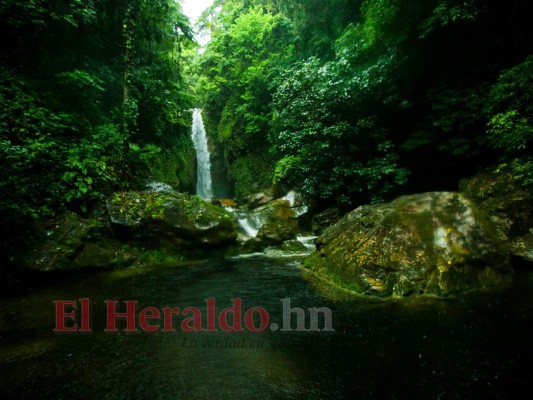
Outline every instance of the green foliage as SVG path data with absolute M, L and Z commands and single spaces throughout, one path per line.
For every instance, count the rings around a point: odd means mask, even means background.
M 58 210 L 73 206 L 85 210 L 90 201 L 101 197 L 103 191 L 115 182 L 116 178 L 113 170 L 120 155 L 120 135 L 114 125 L 98 126 L 89 137 L 80 137 L 79 128 L 74 125 L 74 116 L 63 113 L 54 113 L 44 107 L 36 95 L 27 91 L 20 81 L 12 82 L 11 86 L 5 85 L 0 93 L 0 100 L 5 106 L 0 114 L 0 149 L 5 156 L 2 160 L 0 183 L 3 195 L 0 206 L 3 210 L 10 210 L 15 216 L 22 217 L 28 215 L 35 217 L 51 214 Z M 2 75 L 4 79 L 6 74 L 12 79 L 17 79 L 4 70 Z
M 235 182 L 235 196 L 240 200 L 247 196 L 270 187 L 272 183 L 272 174 L 273 166 L 271 161 L 266 156 L 255 154 L 249 154 L 249 155 L 236 159 L 231 165 L 229 169 L 230 178 Z
M 82 211 L 87 211 L 87 202 L 91 200 L 102 200 L 111 187 L 118 186 L 118 180 L 116 169 L 120 168 L 120 160 L 123 140 L 116 125 L 108 124 L 95 127 L 95 132 L 89 138 L 85 138 L 75 146 L 70 145 L 66 152 L 61 180 L 65 188 L 63 194 L 65 205 L 77 201 Z
M 77 69 L 75 70 L 69 71 L 58 74 L 57 75 L 61 83 L 75 87 L 78 90 L 91 89 L 95 89 L 99 91 L 103 91 L 106 89 L 101 85 L 105 82 L 101 79 L 92 73 Z
M 512 68 L 501 73 L 497 82 L 491 89 L 486 109 L 489 118 L 488 131 L 492 146 L 505 152 L 507 156 L 526 151 L 533 140 L 533 123 L 531 119 L 533 112 L 533 56 L 529 56 L 525 62 L 519 64 Z
M 521 116 L 517 110 L 512 110 L 504 113 L 495 114 L 490 120 L 488 124 L 489 129 L 488 130 L 493 146 L 506 152 L 514 152 L 527 149 L 526 145 L 533 137 L 533 128 L 530 124 L 529 118 Z
M 501 73 L 497 81 L 491 88 L 485 111 L 488 119 L 487 128 L 491 146 L 502 152 L 500 169 L 508 168 L 516 180 L 526 186 L 533 187 L 533 160 L 531 149 L 533 142 L 533 121 L 531 120 L 533 113 L 533 56 L 529 56 L 525 61 Z
M 129 143 L 130 155 L 134 160 L 138 158 L 140 161 L 146 162 L 152 160 L 155 156 L 161 152 L 161 148 L 153 144 L 149 144 L 141 147 L 137 144 L 133 143 Z
M 526 157 L 511 159 L 509 163 L 502 163 L 496 168 L 495 172 L 500 173 L 510 172 L 514 180 L 525 187 L 530 189 L 533 188 L 533 156 L 526 156 Z
M 398 156 L 390 139 L 390 130 L 384 125 L 378 123 L 378 117 L 373 114 L 372 105 L 394 96 L 394 84 L 384 79 L 394 70 L 395 56 L 387 54 L 379 58 L 376 63 L 363 67 L 354 72 L 349 61 L 342 51 L 337 60 L 328 62 L 322 65 L 318 59 L 311 59 L 290 69 L 280 78 L 273 105 L 275 111 L 272 126 L 271 140 L 274 150 L 281 158 L 276 167 L 275 180 L 283 180 L 290 185 L 297 186 L 309 195 L 326 200 L 334 199 L 339 203 L 351 203 L 355 198 L 378 201 L 397 185 L 405 182 L 406 170 L 398 165 Z
M 52 2 L 45 0 L 0 0 L 0 13 L 6 16 L 8 24 L 18 28 L 26 26 L 31 26 L 40 29 L 45 29 L 51 21 L 68 25 L 74 27 L 78 27 L 82 24 L 94 22 L 96 18 L 96 12 L 93 2 L 89 2 L 81 0 L 65 0 L 58 2 Z
M 7 216 L 3 229 L 8 230 L 32 217 L 52 216 L 67 209 L 85 212 L 115 189 L 144 184 L 141 179 L 148 165 L 160 164 L 159 169 L 163 171 L 170 163 L 160 161 L 180 146 L 175 144 L 188 135 L 189 118 L 185 111 L 192 103 L 182 78 L 180 53 L 192 44 L 191 30 L 178 2 L 168 0 L 113 2 L 106 0 L 80 1 L 0 0 L 0 17 L 4 44 L 0 64 L 0 151 L 3 155 L 0 164 L 0 211 Z M 177 167 L 165 179 L 177 183 Z M 189 156 L 185 148 L 185 155 L 176 154 L 172 159 L 184 159 Z
M 290 155 L 284 157 L 277 161 L 274 172 L 273 183 L 278 184 L 289 179 L 294 174 L 297 169 L 302 163 L 302 161 L 300 157 Z
M 483 0 L 432 0 L 421 2 L 406 0 L 316 0 L 297 2 L 217 0 L 201 22 L 211 29 L 213 40 L 200 58 L 201 75 L 198 79 L 200 97 L 218 141 L 224 145 L 229 166 L 245 155 L 266 153 L 265 138 L 268 130 L 271 156 L 277 161 L 273 176 L 274 182 L 299 187 L 312 196 L 342 203 L 373 201 L 397 193 L 409 174 L 412 188 L 428 190 L 452 189 L 463 175 L 474 173 L 475 167 L 495 162 L 492 149 L 522 157 L 528 146 L 530 126 L 524 104 L 532 103 L 521 98 L 512 104 L 518 93 L 531 93 L 529 80 L 524 77 L 531 65 L 507 72 L 495 87 L 494 82 L 501 71 L 509 69 L 509 60 L 527 56 L 530 35 L 523 1 L 496 5 Z M 492 48 L 507 49 L 503 56 Z M 523 76 L 520 80 L 512 79 L 512 74 Z M 487 122 L 489 130 L 490 146 L 487 142 Z
M 218 131 L 218 140 L 225 145 L 229 153 L 237 155 L 243 150 L 245 141 L 251 149 L 260 141 L 253 139 L 263 134 L 263 139 L 268 128 L 271 94 L 270 85 L 273 77 L 283 66 L 291 51 L 291 38 L 287 21 L 279 15 L 275 16 L 257 8 L 252 8 L 235 19 L 234 23 L 225 31 L 214 33 L 214 37 L 200 61 L 205 76 L 200 81 L 199 91 L 208 109 L 221 116 Z
M 211 31 L 212 40 L 202 55 L 193 56 L 192 30 L 177 1 L 164 0 L 115 2 L 107 0 L 80 1 L 0 0 L 0 15 L 4 48 L 0 63 L 0 110 L 1 192 L 0 207 L 16 217 L 51 215 L 66 208 L 85 210 L 115 187 L 141 186 L 148 180 L 161 180 L 181 189 L 191 188 L 193 155 L 189 137 L 190 110 L 195 102 L 206 110 L 205 121 L 212 139 L 224 149 L 224 158 L 238 198 L 274 183 L 297 187 L 325 202 L 354 203 L 379 200 L 398 193 L 410 173 L 407 189 L 450 189 L 450 183 L 480 167 L 499 163 L 511 169 L 517 180 L 531 184 L 532 84 L 531 30 L 525 1 L 495 3 L 484 0 L 360 0 L 310 0 L 306 2 L 266 0 L 216 0 L 200 24 Z M 188 86 L 192 81 L 197 85 L 195 94 Z
M 474 21 L 482 11 L 477 0 L 469 0 L 465 1 L 461 0 L 442 0 L 433 11 L 430 17 L 429 17 L 421 24 L 419 28 L 421 32 L 419 37 L 424 38 L 433 30 L 453 24 L 466 21 Z
M 280 14 L 275 15 L 261 7 L 253 6 L 248 8 L 238 2 L 226 2 L 218 18 L 218 27 L 212 31 L 213 38 L 200 60 L 202 75 L 198 81 L 198 94 L 208 111 L 206 125 L 215 127 L 216 131 L 208 130 L 217 142 L 223 146 L 228 164 L 229 177 L 233 180 L 237 196 L 242 197 L 256 189 L 261 190 L 271 185 L 272 163 L 260 161 L 265 159 L 264 154 L 268 152 L 267 134 L 271 117 L 272 81 L 291 59 L 294 38 L 291 32 L 288 20 Z M 257 164 L 249 163 L 252 159 L 259 160 Z

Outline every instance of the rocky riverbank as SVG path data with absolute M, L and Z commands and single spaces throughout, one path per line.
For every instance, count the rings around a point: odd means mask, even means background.
M 519 187 L 509 175 L 485 174 L 461 182 L 462 192 L 448 192 L 428 193 L 401 197 L 387 204 L 362 206 L 347 215 L 328 229 L 316 241 L 318 251 L 303 262 L 306 267 L 337 285 L 358 293 L 383 297 L 422 294 L 445 296 L 474 289 L 504 286 L 514 279 L 509 256 L 516 256 L 531 261 L 533 224 L 532 219 L 533 196 Z

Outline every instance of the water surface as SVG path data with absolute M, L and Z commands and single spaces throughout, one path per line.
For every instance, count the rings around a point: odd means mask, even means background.
M 375 398 L 404 399 L 521 398 L 520 391 L 531 389 L 530 378 L 532 372 L 531 329 L 533 325 L 533 273 L 519 273 L 515 286 L 497 291 L 483 291 L 448 299 L 416 298 L 382 301 L 352 296 L 308 280 L 294 260 L 250 257 L 238 259 L 212 260 L 174 268 L 125 270 L 67 279 L 2 301 L 0 308 L 0 391 L 5 398 L 198 399 L 256 399 Z M 204 310 L 206 298 L 216 298 L 220 308 L 230 305 L 230 298 L 241 298 L 245 307 L 262 306 L 269 310 L 273 319 L 281 322 L 281 299 L 290 298 L 293 306 L 304 308 L 326 306 L 332 308 L 334 332 L 196 333 L 104 333 L 105 317 L 104 299 L 138 300 L 141 306 L 197 306 Z M 86 298 L 94 303 L 93 334 L 55 334 L 53 300 Z

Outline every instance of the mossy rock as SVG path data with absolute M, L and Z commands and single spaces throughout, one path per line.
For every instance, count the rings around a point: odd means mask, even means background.
M 135 238 L 142 240 L 156 240 L 163 239 L 176 245 L 205 246 L 218 246 L 236 242 L 237 233 L 232 215 L 222 208 L 203 201 L 197 197 L 175 192 L 123 192 L 114 194 L 107 202 L 108 213 L 114 230 L 120 237 Z
M 314 233 L 317 235 L 324 233 L 326 229 L 338 222 L 342 217 L 341 211 L 337 208 L 329 208 L 319 213 L 314 215 L 312 218 L 311 226 Z
M 511 282 L 513 276 L 505 246 L 490 218 L 463 195 L 456 193 L 428 193 L 402 197 L 390 203 L 381 205 L 363 206 L 348 214 L 316 240 L 317 252 L 307 259 L 304 266 L 326 276 L 338 285 L 363 294 L 382 296 L 420 294 L 443 296 L 478 288 L 502 286 Z
M 308 252 L 306 246 L 301 242 L 297 240 L 289 240 L 282 243 L 282 250 L 283 252 L 300 254 Z
M 292 227 L 286 224 L 277 223 L 279 224 L 267 223 L 260 228 L 256 237 L 258 240 L 266 245 L 279 245 L 288 240 L 295 239 L 297 234 L 296 225 L 292 226 Z
M 268 190 L 263 192 L 257 193 L 246 197 L 244 201 L 245 205 L 251 210 L 261 207 L 266 205 L 274 199 L 273 195 L 272 190 Z
M 56 272 L 75 271 L 83 269 L 105 270 L 114 268 L 130 266 L 136 259 L 135 253 L 124 249 L 122 244 L 105 237 L 108 227 L 105 222 L 95 218 L 83 218 L 74 214 L 64 214 L 52 220 L 43 222 L 43 227 L 32 237 L 32 244 L 20 258 L 18 264 L 26 269 L 44 272 Z
M 285 199 L 278 199 L 271 201 L 267 204 L 252 211 L 254 218 L 265 224 L 267 223 L 272 224 L 281 225 L 290 230 L 298 229 L 298 220 L 308 209 L 304 206 L 292 207 L 289 201 Z
M 514 180 L 510 173 L 485 172 L 460 182 L 460 190 L 482 210 L 486 213 L 494 224 L 502 240 L 506 242 L 510 253 L 533 263 L 533 192 L 524 188 Z
M 124 268 L 130 266 L 136 261 L 138 256 L 136 251 L 128 248 L 120 243 L 109 241 L 106 243 L 85 243 L 75 258 L 72 263 L 72 267 L 76 269 L 107 269 Z

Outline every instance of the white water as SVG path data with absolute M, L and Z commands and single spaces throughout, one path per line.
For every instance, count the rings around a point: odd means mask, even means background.
M 290 191 L 288 194 L 280 199 L 289 201 L 290 206 L 291 208 L 295 206 L 296 202 L 296 197 L 297 195 L 295 191 Z
M 249 237 L 254 238 L 257 236 L 258 230 L 253 227 L 252 226 L 247 218 L 243 218 L 238 220 L 239 224 L 243 229 Z
M 280 199 L 285 200 L 289 202 L 289 204 L 293 211 L 296 215 L 296 217 L 298 217 L 308 212 L 308 208 L 307 206 L 303 204 L 302 200 L 301 195 L 299 195 L 294 191 L 290 191 L 288 194 Z
M 316 250 L 315 242 L 315 238 L 316 240 L 317 236 L 298 236 L 297 239 L 299 241 L 310 251 L 312 252 Z
M 194 109 L 193 112 L 192 139 L 196 151 L 197 159 L 197 195 L 203 199 L 207 199 L 213 196 L 212 191 L 211 166 L 207 142 L 206 132 L 204 126 L 201 113 L 202 109 Z
M 166 192 L 174 192 L 174 189 L 169 185 L 163 182 L 152 181 L 147 184 L 147 189 L 151 190 L 150 191 L 163 193 Z

